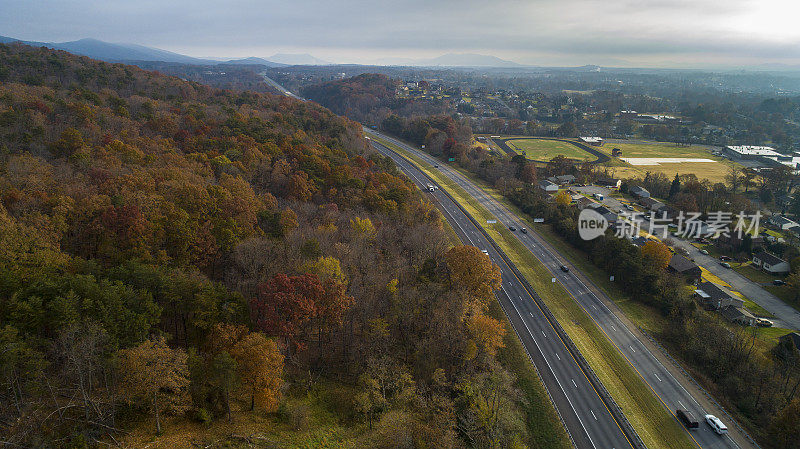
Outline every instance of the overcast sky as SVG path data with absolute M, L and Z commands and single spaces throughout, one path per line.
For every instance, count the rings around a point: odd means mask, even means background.
M 541 65 L 576 65 L 593 64 L 615 66 L 682 67 L 744 66 L 768 63 L 800 64 L 800 2 L 793 0 L 451 0 L 293 0 L 289 1 L 255 0 L 102 0 L 0 0 L 0 34 L 25 40 L 56 42 L 90 37 L 112 42 L 136 43 L 200 57 L 266 57 L 276 53 L 308 53 L 328 61 L 366 63 L 388 58 L 426 58 L 448 53 L 473 53 L 490 54 L 524 64 Z

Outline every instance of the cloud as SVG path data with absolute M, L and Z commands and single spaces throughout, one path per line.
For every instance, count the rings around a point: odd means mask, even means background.
M 448 52 L 482 52 L 527 63 L 542 63 L 542 57 L 579 64 L 624 60 L 652 65 L 670 61 L 691 63 L 703 59 L 733 63 L 800 62 L 800 29 L 792 25 L 793 17 L 800 16 L 800 6 L 781 0 L 730 0 L 723 3 L 715 0 L 501 0 L 494 1 L 352 0 L 297 0 L 290 2 L 270 0 L 233 0 L 222 2 L 178 0 L 109 0 L 102 2 L 86 0 L 0 0 L 0 34 L 31 40 L 59 41 L 91 37 L 113 42 L 130 42 L 184 52 L 197 56 L 265 56 L 281 50 L 306 50 L 326 59 L 349 58 L 355 62 L 387 56 L 425 57 Z

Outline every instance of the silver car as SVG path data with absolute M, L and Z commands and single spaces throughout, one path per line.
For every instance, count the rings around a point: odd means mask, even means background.
M 709 414 L 704 416 L 706 421 L 709 425 L 718 435 L 722 435 L 728 433 L 728 429 L 725 425 L 720 419 L 713 415 Z

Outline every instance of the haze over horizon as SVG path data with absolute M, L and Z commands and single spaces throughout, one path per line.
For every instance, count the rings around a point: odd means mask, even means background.
M 24 40 L 53 42 L 92 38 L 110 42 L 131 43 L 155 47 L 195 57 L 237 58 L 242 57 L 265 57 L 277 53 L 306 53 L 330 62 L 368 64 L 436 57 L 448 53 L 471 53 L 491 55 L 526 65 L 574 66 L 590 64 L 624 67 L 709 68 L 756 67 L 766 65 L 800 65 L 800 30 L 791 23 L 800 13 L 800 4 L 780 0 L 757 1 L 735 0 L 723 4 L 710 0 L 624 0 L 611 3 L 594 0 L 539 0 L 531 3 L 505 0 L 490 3 L 467 0 L 460 2 L 369 2 L 346 0 L 341 2 L 303 1 L 287 5 L 276 2 L 236 0 L 222 4 L 181 0 L 166 3 L 147 0 L 134 3 L 110 0 L 99 6 L 87 0 L 65 2 L 53 1 L 0 0 L 0 34 Z

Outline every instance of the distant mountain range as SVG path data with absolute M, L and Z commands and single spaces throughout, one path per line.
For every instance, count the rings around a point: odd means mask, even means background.
M 502 59 L 495 56 L 477 54 L 466 53 L 462 54 L 447 54 L 434 58 L 414 61 L 413 65 L 428 66 L 445 66 L 478 67 L 522 67 L 522 65 L 512 61 Z
M 197 58 L 173 52 L 135 44 L 119 43 L 111 43 L 89 38 L 59 43 L 49 42 L 23 41 L 13 38 L 0 36 L 0 43 L 9 43 L 17 41 L 30 45 L 52 48 L 111 62 L 153 61 L 161 62 L 202 65 L 231 64 L 255 64 L 270 67 L 278 67 L 294 65 L 335 65 L 308 54 L 294 54 L 278 53 L 266 59 L 254 57 L 226 60 Z M 379 65 L 421 66 L 430 67 L 477 67 L 516 68 L 529 67 L 512 61 L 502 59 L 495 56 L 469 53 L 450 53 L 435 58 L 423 59 L 395 58 L 378 61 Z
M 332 65 L 332 63 L 327 61 L 322 60 L 308 54 L 288 54 L 280 53 L 269 57 L 270 61 L 287 65 Z
M 111 62 L 130 61 L 157 61 L 190 64 L 212 64 L 217 62 L 192 57 L 176 53 L 134 44 L 122 44 L 110 43 L 88 38 L 75 41 L 57 43 L 30 41 L 19 41 L 33 46 L 52 48 Z M 18 39 L 0 36 L 0 43 L 9 43 L 18 41 Z

